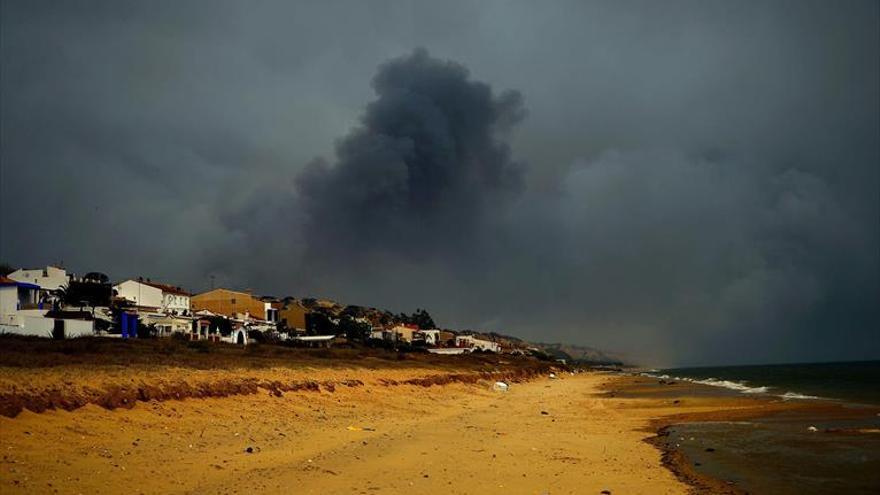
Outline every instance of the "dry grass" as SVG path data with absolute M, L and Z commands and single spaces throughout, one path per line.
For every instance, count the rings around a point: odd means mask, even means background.
M 391 367 L 398 368 L 433 366 L 445 369 L 479 369 L 515 361 L 526 363 L 534 360 L 526 358 L 477 353 L 468 355 L 443 356 L 422 352 L 403 353 L 371 347 L 315 349 L 298 348 L 269 344 L 254 344 L 243 347 L 230 344 L 201 341 L 190 342 L 172 338 L 156 339 L 128 339 L 89 337 L 60 340 L 0 334 L 0 367 L 37 368 L 73 365 L 119 366 L 136 365 L 157 365 L 204 369 L 322 366 L 361 367 L 370 369 Z
M 173 339 L 127 340 L 103 338 L 82 338 L 59 341 L 11 336 L 0 336 L 0 368 L 7 368 L 6 386 L 0 387 L 0 415 L 14 417 L 25 409 L 37 412 L 53 409 L 73 410 L 88 404 L 95 404 L 108 409 L 132 407 L 138 402 L 224 397 L 255 394 L 261 391 L 280 397 L 287 392 L 334 392 L 339 387 L 358 387 L 364 384 L 358 377 L 357 369 L 380 373 L 379 386 L 390 387 L 406 385 L 425 387 L 455 383 L 474 383 L 483 380 L 521 381 L 546 372 L 557 364 L 531 358 L 483 354 L 440 356 L 427 353 L 403 353 L 371 348 L 336 349 L 304 349 L 265 344 L 244 347 L 206 342 L 189 342 Z M 339 370 L 335 379 L 316 380 L 314 370 Z M 391 378 L 384 370 L 405 371 L 403 380 Z

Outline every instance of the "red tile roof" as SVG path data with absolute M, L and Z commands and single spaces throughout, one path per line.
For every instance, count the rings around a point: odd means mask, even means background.
M 145 280 L 141 280 L 140 282 L 147 285 L 160 289 L 164 292 L 179 295 L 190 296 L 191 294 L 178 287 L 173 286 Z

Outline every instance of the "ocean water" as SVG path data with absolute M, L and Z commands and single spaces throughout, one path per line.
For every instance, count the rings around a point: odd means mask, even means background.
M 828 399 L 854 403 L 880 405 L 880 361 L 864 361 L 860 362 L 795 364 L 664 369 L 647 373 L 651 376 L 681 380 L 726 388 L 752 394 L 769 394 L 788 399 Z
M 665 369 L 646 375 L 719 387 L 719 394 L 734 391 L 745 394 L 767 395 L 786 400 L 834 401 L 842 404 L 847 414 L 823 415 L 822 408 L 811 414 L 778 415 L 748 421 L 691 423 L 671 426 L 667 439 L 668 446 L 682 451 L 697 471 L 730 482 L 752 494 L 813 495 L 837 493 L 858 494 L 880 494 L 880 361 L 863 362 Z

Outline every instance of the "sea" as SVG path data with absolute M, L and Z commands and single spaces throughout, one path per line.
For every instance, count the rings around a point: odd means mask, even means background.
M 669 380 L 685 381 L 716 387 L 721 392 L 768 396 L 776 400 L 795 401 L 832 401 L 844 407 L 835 409 L 846 413 L 824 413 L 822 408 L 811 414 L 776 415 L 747 421 L 690 423 L 669 427 L 669 443 L 683 452 L 696 471 L 730 483 L 751 494 L 880 494 L 880 361 L 687 368 L 652 370 L 644 375 Z

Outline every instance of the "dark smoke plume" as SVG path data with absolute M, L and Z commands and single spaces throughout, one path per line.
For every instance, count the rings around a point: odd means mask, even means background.
M 379 250 L 416 258 L 471 239 L 484 220 L 520 193 L 523 187 L 522 166 L 511 159 L 508 145 L 498 138 L 522 119 L 524 112 L 520 93 L 510 91 L 495 95 L 488 84 L 471 80 L 467 69 L 460 64 L 431 57 L 425 49 L 419 49 L 409 55 L 389 61 L 380 67 L 372 83 L 378 98 L 368 105 L 360 125 L 337 143 L 335 164 L 314 161 L 298 179 L 298 188 L 304 210 L 308 218 L 305 235 L 314 254 L 324 259 L 337 253 L 347 259 Z

